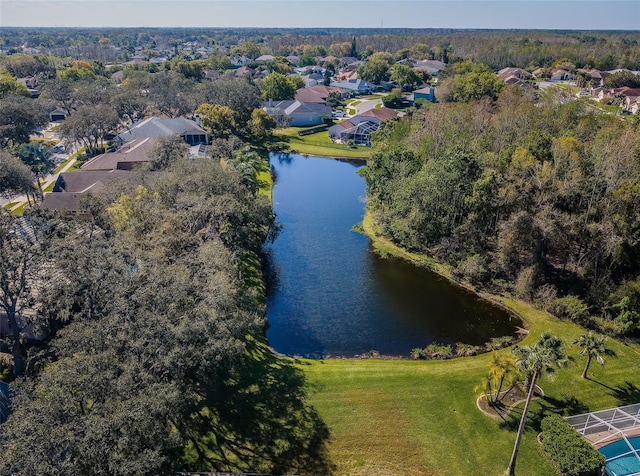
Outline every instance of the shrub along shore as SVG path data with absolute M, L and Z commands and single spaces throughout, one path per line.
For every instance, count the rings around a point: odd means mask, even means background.
M 389 474 L 417 475 L 502 474 L 508 465 L 523 404 L 518 405 L 506 420 L 493 418 L 482 413 L 476 406 L 477 386 L 487 373 L 491 353 L 471 357 L 428 361 L 357 359 L 323 360 L 299 360 L 308 378 L 311 401 L 331 430 L 330 454 L 338 475 Z M 573 323 L 560 320 L 524 302 L 505 296 L 484 296 L 504 305 L 523 317 L 529 332 L 522 345 L 533 344 L 545 330 L 565 340 L 567 352 L 574 362 L 551 377 L 545 376 L 539 382 L 546 395 L 533 402 L 518 459 L 517 470 L 519 475 L 553 475 L 558 471 L 536 440 L 542 418 L 550 414 L 568 415 L 633 403 L 640 400 L 640 345 L 610 339 L 607 345 L 619 355 L 606 361 L 605 367 L 591 366 L 587 380 L 581 377 L 583 362 L 573 341 L 587 331 Z M 372 239 L 377 252 L 402 257 L 451 279 L 451 272 L 430 258 L 409 253 L 376 235 L 371 217 L 367 216 L 363 224 L 364 232 Z M 511 353 L 511 349 L 502 349 L 500 353 Z

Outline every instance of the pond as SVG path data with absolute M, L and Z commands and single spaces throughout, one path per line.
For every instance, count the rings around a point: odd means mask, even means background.
M 503 309 L 492 304 L 430 272 L 399 259 L 382 258 L 373 252 L 369 238 L 353 230 L 353 226 L 361 222 L 364 215 L 365 181 L 357 172 L 363 163 L 289 154 L 272 154 L 270 161 L 276 180 L 273 191 L 274 209 L 282 229 L 274 243 L 267 248 L 267 318 L 270 325 L 266 336 L 274 350 L 285 355 L 317 358 L 330 357 L 350 357 L 373 351 L 383 355 L 408 357 L 413 348 L 423 348 L 432 342 L 482 345 L 494 337 L 515 334 L 521 322 Z

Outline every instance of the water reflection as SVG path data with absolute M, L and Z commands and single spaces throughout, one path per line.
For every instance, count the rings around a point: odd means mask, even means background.
M 348 162 L 288 154 L 288 157 L 272 156 L 271 165 L 278 178 L 273 191 L 275 210 L 282 228 L 281 233 L 269 249 L 267 317 L 269 321 L 268 339 L 275 350 L 284 354 L 316 357 L 329 356 L 351 356 L 374 350 L 387 355 L 409 355 L 411 349 L 436 341 L 446 343 L 461 342 L 478 345 L 494 337 L 516 333 L 516 324 L 504 310 L 492 306 L 473 295 L 422 269 L 400 260 L 381 258 L 371 252 L 368 238 L 353 231 L 352 226 L 363 219 L 365 182 L 357 173 L 360 165 Z

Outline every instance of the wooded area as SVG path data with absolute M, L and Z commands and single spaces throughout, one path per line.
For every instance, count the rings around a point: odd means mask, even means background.
M 326 472 L 322 449 L 328 434 L 314 410 L 305 403 L 302 373 L 289 362 L 273 355 L 264 342 L 264 298 L 258 254 L 274 223 L 269 202 L 243 186 L 239 174 L 212 161 L 177 161 L 149 187 L 141 186 L 123 195 L 111 206 L 97 199 L 87 206 L 92 212 L 82 220 L 36 214 L 19 218 L 2 211 L 0 292 L 4 303 L 13 302 L 15 311 L 27 306 L 37 312 L 29 324 L 47 340 L 13 351 L 28 378 L 14 382 L 14 412 L 2 428 L 0 474 L 18 474 L 171 474 L 186 469 L 318 474 Z M 16 225 L 27 231 L 15 233 Z
M 387 236 L 410 250 L 430 253 L 454 266 L 460 277 L 498 293 L 511 292 L 524 299 L 533 300 L 560 317 L 616 335 L 638 335 L 640 320 L 639 236 L 640 214 L 637 206 L 640 190 L 640 135 L 637 124 L 596 111 L 587 103 L 567 100 L 559 90 L 533 94 L 508 86 L 495 100 L 430 105 L 376 133 L 376 149 L 363 174 L 367 181 L 368 209 Z

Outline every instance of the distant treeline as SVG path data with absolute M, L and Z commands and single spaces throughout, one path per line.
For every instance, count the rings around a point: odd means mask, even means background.
M 392 52 L 399 58 L 410 56 L 419 59 L 431 58 L 451 62 L 463 59 L 484 63 L 496 70 L 509 66 L 532 67 L 551 66 L 559 60 L 566 60 L 579 68 L 593 67 L 602 70 L 621 68 L 640 70 L 640 33 L 630 31 L 497 30 L 411 29 L 220 29 L 213 28 L 141 29 L 119 28 L 101 29 L 39 28 L 4 28 L 0 40 L 6 52 L 20 52 L 22 47 L 38 48 L 41 52 L 83 59 L 113 60 L 134 52 L 136 47 L 168 49 L 172 45 L 194 42 L 204 45 L 215 46 L 228 50 L 245 42 L 257 43 L 263 54 L 287 55 L 301 55 L 311 50 L 319 54 L 338 54 L 341 45 L 356 37 L 358 54 L 364 57 L 377 51 Z

